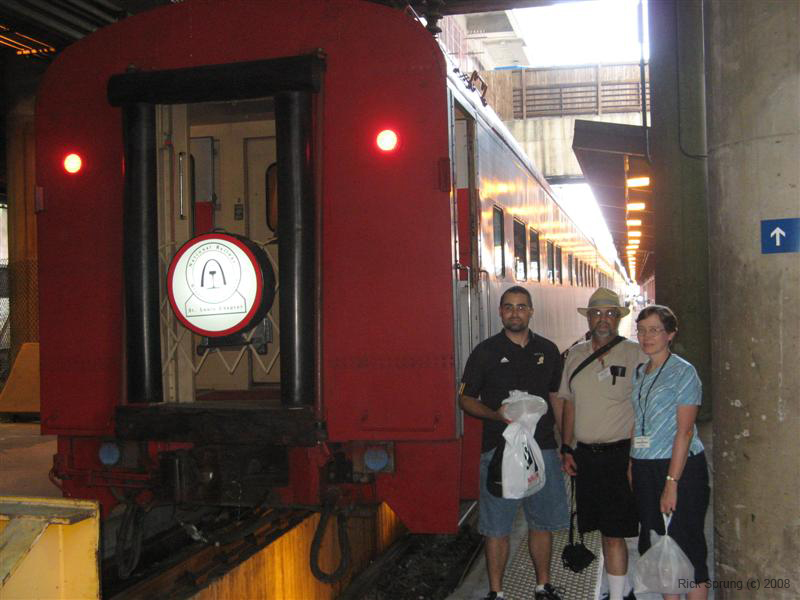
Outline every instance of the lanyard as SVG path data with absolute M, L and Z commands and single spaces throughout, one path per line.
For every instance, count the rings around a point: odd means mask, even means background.
M 642 383 L 639 388 L 637 403 L 640 409 L 642 417 L 641 434 L 643 437 L 645 434 L 645 417 L 650 394 L 659 376 L 669 360 L 671 356 L 671 351 L 667 358 L 657 372 L 645 396 L 644 406 L 642 409 L 641 395 L 642 389 L 644 386 L 644 382 L 642 379 Z

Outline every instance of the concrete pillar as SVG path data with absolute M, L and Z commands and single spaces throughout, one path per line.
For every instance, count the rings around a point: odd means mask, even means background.
M 710 315 L 708 281 L 708 247 L 705 142 L 705 107 L 703 53 L 702 5 L 700 0 L 660 0 L 648 3 L 651 47 L 650 70 L 652 120 L 650 150 L 652 162 L 652 206 L 655 229 L 655 283 L 656 301 L 673 309 L 679 320 L 679 332 L 674 344 L 674 351 L 694 365 L 703 383 L 704 395 L 700 418 L 707 419 L 710 415 L 711 382 L 710 369 Z
M 711 295 L 712 307 L 713 403 L 716 575 L 719 580 L 758 578 L 762 592 L 746 596 L 779 599 L 797 598 L 800 585 L 800 390 L 800 253 L 761 254 L 760 220 L 800 217 L 800 2 L 794 0 L 710 1 L 706 3 Z M 718 590 L 716 598 L 744 597 L 740 593 Z M 767 579 L 778 581 L 777 589 L 765 589 Z

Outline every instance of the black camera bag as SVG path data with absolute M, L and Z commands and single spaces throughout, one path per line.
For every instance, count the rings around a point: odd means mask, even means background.
M 595 558 L 595 554 L 584 545 L 583 537 L 582 533 L 579 533 L 579 542 L 574 543 L 574 523 L 576 516 L 576 510 L 574 510 L 574 477 L 571 477 L 570 525 L 569 538 L 569 542 L 564 548 L 562 552 L 562 562 L 564 567 L 576 573 L 580 573 L 592 563 Z

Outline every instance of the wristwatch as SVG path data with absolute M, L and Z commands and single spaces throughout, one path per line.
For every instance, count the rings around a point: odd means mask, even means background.
M 570 446 L 566 444 L 562 444 L 560 451 L 561 454 L 573 454 L 574 452 L 573 448 Z

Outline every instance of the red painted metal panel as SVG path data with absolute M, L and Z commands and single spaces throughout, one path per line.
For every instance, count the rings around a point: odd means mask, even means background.
M 108 105 L 104 92 L 109 77 L 133 65 L 142 70 L 168 69 L 303 54 L 320 47 L 328 54 L 324 91 L 322 175 L 323 394 L 332 438 L 384 438 L 351 421 L 367 408 L 382 428 L 385 423 L 399 423 L 409 407 L 434 431 L 401 423 L 398 438 L 445 438 L 454 436 L 449 221 L 448 195 L 439 189 L 438 160 L 447 154 L 445 64 L 437 46 L 423 28 L 389 8 L 354 2 L 187 2 L 143 13 L 100 31 L 63 51 L 43 78 L 37 120 L 37 183 L 44 188 L 48 206 L 39 216 L 40 287 L 51 308 L 41 316 L 43 429 L 47 433 L 72 431 L 111 434 L 113 406 L 123 400 L 122 219 L 122 148 L 120 111 Z M 398 131 L 401 142 L 396 153 L 382 154 L 375 150 L 374 133 L 388 126 Z M 67 151 L 78 151 L 86 160 L 78 176 L 66 176 L 60 162 Z
M 387 502 L 411 532 L 454 533 L 457 529 L 459 509 L 460 441 L 435 443 L 399 443 L 395 445 L 396 473 L 392 476 L 380 476 L 377 481 L 379 496 Z
M 194 202 L 194 234 L 198 235 L 209 232 L 214 228 L 214 203 L 209 201 L 203 202 Z
M 460 497 L 464 499 L 477 499 L 479 495 L 479 464 L 481 449 L 482 424 L 480 420 L 465 415 L 464 424 L 464 431 L 461 443 L 461 476 Z
M 441 165 L 448 155 L 447 100 L 444 60 L 436 43 L 424 29 L 396 10 L 353 0 L 330 1 L 212 2 L 191 0 L 130 17 L 71 46 L 58 57 L 42 81 L 37 110 L 37 184 L 45 190 L 45 210 L 38 215 L 40 286 L 43 310 L 40 319 L 43 433 L 60 434 L 57 466 L 76 478 L 65 482 L 66 494 L 99 498 L 109 507 L 114 502 L 104 484 L 95 486 L 93 476 L 102 471 L 96 455 L 100 437 L 114 435 L 113 407 L 125 401 L 122 250 L 123 160 L 121 111 L 106 102 L 108 78 L 133 66 L 142 70 L 159 70 L 300 55 L 321 48 L 327 54 L 322 107 L 318 198 L 321 218 L 321 363 L 323 404 L 330 440 L 425 440 L 429 442 L 396 444 L 396 475 L 379 477 L 378 487 L 413 531 L 452 531 L 457 520 L 461 443 L 456 440 L 453 338 L 451 213 L 449 190 L 442 188 Z M 319 501 L 319 467 L 304 450 L 292 450 L 291 468 L 296 487 L 291 495 L 309 503 Z M 374 145 L 375 133 L 390 126 L 401 139 L 396 152 L 380 153 Z M 84 168 L 78 175 L 67 175 L 60 164 L 69 151 L 84 157 Z

